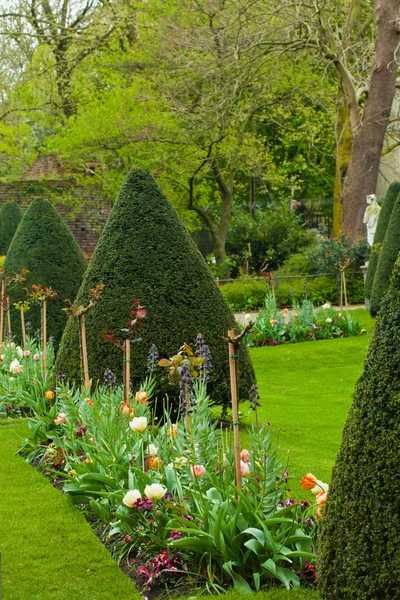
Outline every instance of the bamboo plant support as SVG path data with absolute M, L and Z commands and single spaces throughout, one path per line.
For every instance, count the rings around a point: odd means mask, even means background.
M 82 365 L 83 371 L 83 379 L 84 387 L 88 392 L 90 389 L 90 383 L 88 362 L 87 347 L 86 337 L 85 318 L 84 314 L 79 314 L 79 328 L 81 344 Z
M 124 402 L 129 405 L 130 389 L 130 346 L 131 342 L 130 339 L 126 339 L 124 343 Z
M 348 313 L 348 307 L 347 292 L 346 281 L 345 270 L 343 270 L 342 273 L 342 279 L 343 293 L 345 305 L 345 308 L 347 317 L 349 316 Z
M 20 310 L 21 327 L 22 337 L 22 347 L 25 348 L 26 340 L 25 320 L 24 312 L 24 308 L 22 304 L 21 303 Z
M 242 480 L 240 458 L 241 447 L 240 440 L 240 435 L 238 411 L 238 397 L 237 374 L 237 367 L 238 351 L 240 342 L 251 329 L 253 325 L 252 321 L 249 322 L 241 333 L 236 336 L 234 330 L 232 329 L 228 331 L 228 346 L 229 356 L 230 378 L 231 389 L 232 411 L 234 446 L 235 476 L 235 485 L 240 491 L 242 488 Z
M 42 302 L 42 333 L 42 358 L 43 378 L 46 379 L 47 373 L 47 314 L 47 310 L 46 299 L 43 299 Z
M 11 323 L 10 304 L 10 300 L 8 296 L 5 296 L 6 300 L 5 299 L 7 318 L 7 337 L 10 335 L 11 331 Z
M 3 345 L 4 325 L 4 309 L 5 287 L 5 282 L 3 278 L 1 285 L 1 289 L 0 310 L 0 345 Z
M 241 444 L 240 443 L 240 434 L 238 416 L 237 380 L 237 365 L 236 361 L 237 357 L 235 353 L 236 349 L 235 345 L 233 341 L 235 334 L 235 330 L 229 330 L 228 335 L 230 340 L 228 344 L 229 354 L 230 379 L 231 389 L 232 411 L 233 426 L 234 446 L 235 478 L 235 485 L 240 491 L 242 488 L 242 483 L 240 459 Z

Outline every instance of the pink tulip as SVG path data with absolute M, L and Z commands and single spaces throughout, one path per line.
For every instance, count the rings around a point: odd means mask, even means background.
M 39 361 L 40 359 L 39 354 L 34 354 L 34 361 Z
M 23 354 L 24 356 L 24 357 L 28 358 L 30 355 L 30 351 L 28 350 L 24 350 Z
M 250 476 L 251 474 L 251 472 L 248 463 L 241 461 L 240 466 L 241 473 L 242 477 Z
M 243 449 L 240 454 L 241 461 L 242 460 L 244 463 L 248 463 L 249 461 L 249 451 L 247 449 Z
M 200 478 L 203 477 L 206 471 L 205 467 L 201 465 L 196 465 L 191 467 L 191 472 L 192 476 L 196 478 Z

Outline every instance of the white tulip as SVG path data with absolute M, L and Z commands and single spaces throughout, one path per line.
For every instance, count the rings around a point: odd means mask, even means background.
M 155 445 L 151 444 L 149 444 L 148 449 L 148 455 L 152 457 L 157 455 L 158 451 L 158 449 Z
M 16 353 L 19 359 L 23 358 L 24 354 L 23 349 L 19 346 L 17 346 L 16 349 Z
M 127 506 L 129 507 L 133 507 L 137 502 L 137 501 L 141 499 L 141 494 L 139 490 L 135 489 L 131 490 L 126 493 L 123 499 L 123 503 Z
M 144 492 L 146 497 L 150 499 L 159 499 L 163 497 L 167 490 L 165 487 L 160 484 L 154 483 L 155 484 L 147 485 L 145 488 Z
M 9 368 L 10 372 L 15 374 L 17 373 L 21 373 L 22 371 L 22 367 L 19 362 L 18 359 L 14 359 L 11 363 Z
M 129 425 L 133 431 L 140 432 L 142 432 L 146 429 L 147 425 L 147 418 L 145 417 L 135 417 L 130 421 Z
M 322 306 L 323 310 L 327 310 L 332 306 L 328 303 L 326 303 Z
M 326 320 L 327 323 L 332 323 L 332 318 L 329 318 L 329 316 Z
M 324 492 L 324 493 L 328 492 L 329 488 L 329 485 L 325 483 L 318 479 L 316 484 L 310 491 L 316 496 L 321 493 Z

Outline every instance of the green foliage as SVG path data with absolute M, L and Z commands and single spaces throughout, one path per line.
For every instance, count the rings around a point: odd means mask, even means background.
M 56 298 L 47 300 L 47 328 L 48 336 L 53 336 L 57 347 L 60 340 L 66 322 L 64 310 L 66 299 L 73 300 L 79 288 L 82 278 L 87 266 L 86 258 L 78 246 L 73 235 L 56 210 L 49 201 L 39 198 L 33 201 L 27 210 L 14 237 L 8 252 L 4 266 L 5 271 L 9 275 L 20 272 L 24 268 L 29 270 L 24 284 L 13 287 L 10 292 L 11 307 L 14 303 L 26 300 L 27 294 L 25 288 L 31 290 L 32 284 L 50 287 L 57 293 Z M 31 303 L 29 310 L 25 316 L 32 326 L 32 331 L 35 332 L 41 328 L 40 305 Z M 19 338 L 21 331 L 19 311 L 11 308 L 11 318 L 12 332 Z
M 269 270 L 274 270 L 286 260 L 288 256 L 298 251 L 309 244 L 312 238 L 310 231 L 304 228 L 299 218 L 295 213 L 286 203 L 276 207 L 270 206 L 265 209 L 258 209 L 254 216 L 237 205 L 231 225 L 227 249 L 231 255 L 244 258 L 248 250 L 248 244 L 251 243 L 251 252 L 250 265 L 257 273 L 267 260 Z
M 365 297 L 369 299 L 371 297 L 374 279 L 382 246 L 390 220 L 393 209 L 400 192 L 400 182 L 392 182 L 388 189 L 382 204 L 374 237 L 373 245 L 370 253 L 365 283 Z
M 4 204 L 0 210 L 0 256 L 6 255 L 21 219 L 23 215 L 20 206 L 15 202 L 9 202 Z
M 394 265 L 400 250 L 400 196 L 399 194 L 391 213 L 389 222 L 383 242 L 382 248 L 379 256 L 374 278 L 370 300 L 370 307 L 371 315 L 374 316 L 378 313 L 385 293 L 388 288 Z
M 306 253 L 309 263 L 310 273 L 334 273 L 339 272 L 338 263 L 343 263 L 347 260 L 351 260 L 350 271 L 355 271 L 368 260 L 369 252 L 369 247 L 366 240 L 359 240 L 353 243 L 350 237 L 343 234 L 335 238 L 322 237 L 317 245 L 313 247 Z
M 339 598 L 345 600 L 357 600 L 371 598 L 390 600 L 398 596 L 400 576 L 400 535 L 398 501 L 400 494 L 400 475 L 398 464 L 400 449 L 399 425 L 400 421 L 400 390 L 399 365 L 400 264 L 396 263 L 388 293 L 384 296 L 363 373 L 357 384 L 352 405 L 345 426 L 340 450 L 335 463 L 322 528 L 319 559 L 320 588 L 324 599 Z
M 278 276 L 291 275 L 305 275 L 310 273 L 309 260 L 305 254 L 301 253 L 297 253 L 290 255 L 284 263 L 279 269 L 275 271 L 274 275 L 278 277 Z
M 234 282 L 222 285 L 221 284 L 220 290 L 233 311 L 243 311 L 257 309 L 263 306 L 267 291 L 265 281 L 255 280 L 250 280 L 242 281 L 240 279 Z
M 129 316 L 132 299 L 138 299 L 147 309 L 146 323 L 143 332 L 144 341 L 132 346 L 132 375 L 135 381 L 145 378 L 148 352 L 151 344 L 156 344 L 161 357 L 171 357 L 183 343 L 193 344 L 200 331 L 211 350 L 214 366 L 211 375 L 211 397 L 217 404 L 228 405 L 230 394 L 226 343 L 221 337 L 236 326 L 235 321 L 204 260 L 171 206 L 149 173 L 137 169 L 128 175 L 96 249 L 76 300 L 76 304 L 87 304 L 89 290 L 101 282 L 105 284 L 101 300 L 86 316 L 89 370 L 93 380 L 102 379 L 105 370 L 110 367 L 120 379 L 122 367 L 122 353 L 102 339 L 101 335 L 111 329 L 117 331 L 125 326 Z M 57 360 L 56 370 L 72 380 L 80 381 L 80 362 L 77 322 L 71 319 L 67 324 Z M 239 363 L 241 397 L 245 397 L 254 379 L 254 374 L 246 348 L 241 347 Z M 166 393 L 173 394 L 177 391 L 166 382 L 159 390 L 160 400 Z

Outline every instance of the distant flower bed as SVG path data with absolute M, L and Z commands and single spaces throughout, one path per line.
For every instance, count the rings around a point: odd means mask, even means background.
M 305 300 L 301 304 L 295 305 L 292 311 L 286 308 L 282 310 L 278 309 L 273 294 L 267 294 L 264 307 L 260 312 L 251 332 L 247 337 L 248 345 L 253 346 L 278 345 L 284 343 L 291 343 L 352 336 L 365 334 L 366 332 L 359 320 L 354 318 L 349 314 L 335 310 L 330 304 L 326 303 L 322 307 L 315 308 L 310 301 Z

